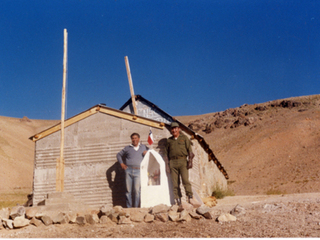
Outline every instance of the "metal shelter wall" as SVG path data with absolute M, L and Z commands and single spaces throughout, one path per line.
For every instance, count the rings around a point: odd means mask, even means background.
M 80 200 L 90 206 L 97 207 L 104 205 L 110 206 L 117 205 L 125 206 L 125 188 L 124 173 L 116 159 L 116 155 L 122 148 L 131 143 L 130 138 L 131 133 L 136 132 L 140 134 L 142 143 L 147 144 L 147 138 L 150 130 L 149 126 L 129 121 L 98 112 L 91 116 L 81 120 L 65 129 L 65 168 L 64 191 L 73 194 L 75 198 Z M 60 130 L 36 142 L 34 174 L 33 190 L 34 192 L 34 205 L 46 198 L 46 195 L 51 192 L 55 192 L 56 168 L 56 160 L 59 156 L 60 136 Z M 165 128 L 164 130 L 151 128 L 157 138 L 154 144 L 156 150 L 159 151 L 162 147 L 164 140 L 169 136 L 169 132 Z

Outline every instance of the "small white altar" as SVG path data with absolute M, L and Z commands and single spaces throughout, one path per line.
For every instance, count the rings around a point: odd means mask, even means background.
M 172 187 L 169 187 L 169 181 L 167 176 L 165 163 L 163 159 L 159 153 L 152 149 L 147 152 L 142 161 L 140 167 L 141 191 L 141 207 L 143 208 L 152 207 L 159 204 L 165 204 L 171 207 L 173 200 Z

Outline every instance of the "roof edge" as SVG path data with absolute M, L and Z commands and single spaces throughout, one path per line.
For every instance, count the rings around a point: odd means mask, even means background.
M 66 120 L 65 121 L 65 127 L 67 127 L 73 124 L 98 112 L 99 112 L 124 119 L 153 127 L 161 129 L 163 129 L 165 125 L 164 123 L 143 117 L 134 115 L 130 113 L 125 112 L 115 109 L 104 106 L 106 105 L 99 104 L 94 106 L 89 109 L 82 112 Z M 29 138 L 31 140 L 35 142 L 51 134 L 60 130 L 61 130 L 61 122 L 57 124 L 34 135 Z

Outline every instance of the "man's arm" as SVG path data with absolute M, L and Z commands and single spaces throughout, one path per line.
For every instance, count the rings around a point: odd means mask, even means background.
M 187 138 L 186 139 L 187 143 L 186 145 L 188 153 L 188 160 L 187 169 L 191 169 L 193 166 L 193 159 L 195 155 L 193 154 L 191 145 L 191 141 Z
M 122 157 L 123 157 L 125 153 L 126 153 L 125 148 L 121 150 L 117 155 L 117 159 L 120 164 L 122 169 L 126 170 L 127 169 L 127 165 L 123 163 Z
M 143 156 L 145 156 L 145 155 L 149 149 L 146 145 L 144 145 L 145 149 L 143 152 Z
M 163 158 L 165 162 L 166 168 L 166 172 L 168 173 L 172 172 L 170 170 L 169 164 L 168 151 L 169 148 L 168 147 L 168 139 L 166 145 L 164 149 L 164 154 Z

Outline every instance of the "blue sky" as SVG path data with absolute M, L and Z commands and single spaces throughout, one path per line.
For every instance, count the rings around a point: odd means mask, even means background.
M 194 115 L 221 111 L 247 104 L 260 103 L 288 97 L 319 94 L 320 80 L 320 1 L 316 0 L 176 0 L 66 0 L 62 1 L 24 0 L 1 0 L 0 5 L 0 115 L 20 118 L 26 116 L 32 119 L 60 119 L 61 104 L 63 54 L 63 31 L 65 27 L 68 32 L 68 64 L 67 119 L 99 103 L 118 109 L 130 98 L 130 93 L 124 59 L 128 55 L 133 81 L 135 94 L 139 94 L 173 116 Z

